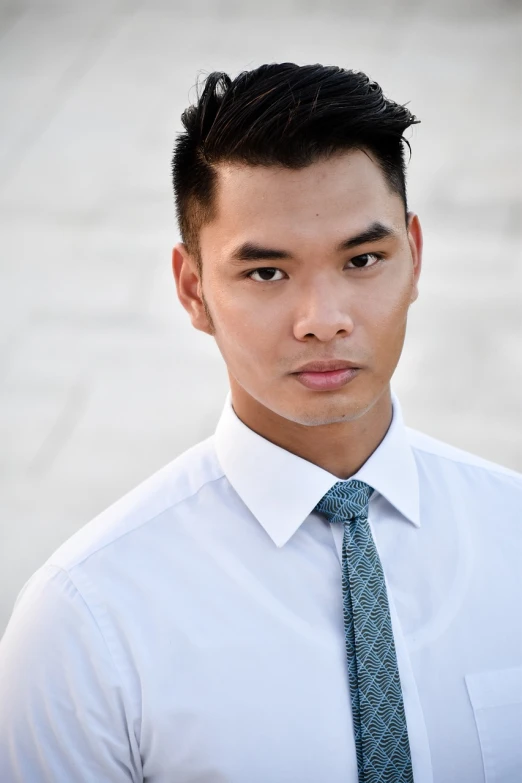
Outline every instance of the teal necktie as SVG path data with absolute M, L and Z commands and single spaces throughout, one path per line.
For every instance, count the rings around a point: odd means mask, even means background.
M 401 688 L 383 570 L 368 522 L 368 505 L 373 488 L 358 480 L 338 481 L 322 498 L 315 509 L 333 523 L 342 523 L 344 527 L 342 554 L 342 576 L 344 620 L 348 671 L 354 727 L 359 783 L 413 783 L 410 750 Z

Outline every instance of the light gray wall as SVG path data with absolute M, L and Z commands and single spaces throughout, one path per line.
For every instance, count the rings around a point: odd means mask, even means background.
M 22 583 L 66 537 L 143 478 L 213 430 L 228 386 L 222 362 L 211 339 L 193 331 L 177 300 L 170 272 L 170 248 L 177 239 L 169 177 L 171 147 L 181 112 L 190 99 L 196 74 L 222 68 L 233 73 L 272 60 L 332 63 L 368 71 L 394 100 L 408 104 L 423 122 L 411 133 L 410 206 L 420 213 L 425 229 L 425 259 L 419 300 L 412 308 L 406 345 L 394 382 L 408 425 L 521 471 L 520 430 L 522 419 L 520 324 L 522 277 L 519 209 L 520 151 L 520 4 L 482 0 L 322 2 L 128 0 L 0 2 L 0 492 L 0 633 Z

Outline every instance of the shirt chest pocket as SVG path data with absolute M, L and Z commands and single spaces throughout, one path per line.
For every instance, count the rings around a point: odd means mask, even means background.
M 522 667 L 469 674 L 465 676 L 466 684 L 473 709 L 481 747 L 486 783 L 520 783 L 522 779 Z

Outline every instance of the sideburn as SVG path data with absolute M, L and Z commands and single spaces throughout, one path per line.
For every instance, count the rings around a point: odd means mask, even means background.
M 201 297 L 204 310 L 205 314 L 207 318 L 210 330 L 210 334 L 213 335 L 215 334 L 215 328 L 208 304 L 205 298 L 203 291 L 201 289 Z

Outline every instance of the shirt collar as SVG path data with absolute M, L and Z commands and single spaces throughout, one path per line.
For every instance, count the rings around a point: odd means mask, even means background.
M 277 546 L 282 547 L 291 537 L 323 496 L 339 479 L 328 471 L 276 445 L 254 432 L 241 421 L 233 409 L 229 391 L 214 436 L 217 455 L 228 481 Z M 392 390 L 391 394 L 393 411 L 392 422 L 383 440 L 356 474 L 349 478 L 366 482 L 389 501 L 404 517 L 416 526 L 420 527 L 418 474 L 415 459 L 408 441 L 399 401 Z

